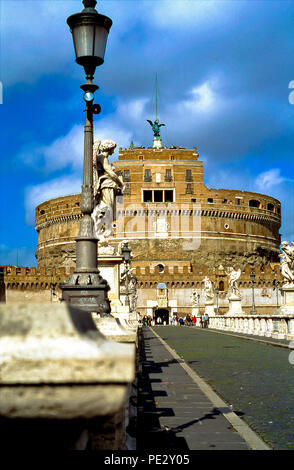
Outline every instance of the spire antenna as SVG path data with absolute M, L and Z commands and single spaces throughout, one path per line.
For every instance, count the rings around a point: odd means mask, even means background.
M 162 146 L 160 131 L 160 127 L 165 126 L 165 124 L 164 123 L 160 123 L 158 117 L 158 84 L 157 71 L 156 74 L 155 80 L 156 96 L 156 118 L 154 122 L 150 120 L 145 120 L 151 125 L 154 136 L 153 141 L 153 147 L 156 148 L 161 148 Z
M 156 121 L 158 118 L 158 114 L 157 110 L 158 104 L 158 84 L 157 71 L 156 73 L 155 81 L 156 93 Z

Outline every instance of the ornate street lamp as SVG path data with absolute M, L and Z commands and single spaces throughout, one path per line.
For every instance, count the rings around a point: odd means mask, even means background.
M 252 269 L 250 276 L 251 281 L 252 285 L 252 308 L 250 313 L 252 314 L 256 314 L 257 313 L 255 307 L 254 290 L 255 278 L 255 274 L 253 270 Z
M 129 285 L 129 272 L 131 256 L 131 249 L 129 248 L 127 242 L 122 248 L 121 250 L 122 256 L 125 266 L 125 297 L 126 295 L 125 302 L 125 306 L 130 306 L 129 293 L 128 287 Z
M 273 281 L 274 290 L 276 290 L 276 298 L 277 310 L 279 307 L 279 301 L 278 297 L 279 293 L 279 289 L 280 281 L 279 282 L 275 276 L 275 279 Z M 276 274 L 275 275 L 276 277 Z
M 94 104 L 94 93 L 99 87 L 92 83 L 96 67 L 103 64 L 107 38 L 112 23 L 111 19 L 98 13 L 95 8 L 97 0 L 83 0 L 84 8 L 82 12 L 72 15 L 67 19 L 73 38 L 76 57 L 76 62 L 84 67 L 87 82 L 80 87 L 84 92 L 84 99 L 86 104 L 85 115 L 84 140 L 84 155 L 83 178 L 81 206 L 82 218 L 79 233 L 76 239 L 76 265 L 75 272 L 69 277 L 68 281 L 61 284 L 63 294 L 61 298 L 71 305 L 75 305 L 88 312 L 98 312 L 102 316 L 110 313 L 110 304 L 107 293 L 109 289 L 108 283 L 100 276 L 97 264 L 97 246 L 98 240 L 93 232 L 94 225 L 91 215 L 94 208 L 93 185 L 93 114 L 99 114 L 101 110 L 100 105 Z
M 216 313 L 218 316 L 219 312 L 218 300 L 219 292 L 219 288 L 217 287 L 215 288 L 216 298 Z

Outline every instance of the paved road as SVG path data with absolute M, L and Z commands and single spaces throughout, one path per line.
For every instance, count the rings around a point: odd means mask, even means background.
M 157 335 L 151 328 L 143 327 L 139 344 L 142 371 L 139 381 L 137 450 L 149 452 L 181 452 L 193 450 L 244 450 L 265 448 L 263 443 L 227 406 L 173 351 L 169 351 Z M 164 327 L 156 328 L 156 332 L 176 338 L 182 337 L 185 329 L 189 334 L 189 329 Z
M 215 331 L 206 330 L 190 327 L 181 327 L 168 326 L 164 327 L 155 327 L 154 331 L 158 334 L 228 403 L 232 404 L 234 409 L 273 449 L 294 450 L 294 366 L 290 364 L 288 359 L 290 350 L 288 349 L 220 334 Z

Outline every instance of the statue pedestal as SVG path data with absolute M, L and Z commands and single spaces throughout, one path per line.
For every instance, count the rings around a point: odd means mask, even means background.
M 282 290 L 284 294 L 284 304 L 280 307 L 279 312 L 279 314 L 288 315 L 293 315 L 294 313 L 294 284 L 288 284 L 290 285 L 286 285 L 282 286 Z
M 205 311 L 204 313 L 211 317 L 211 316 L 215 316 L 214 306 L 214 302 L 212 301 L 210 302 L 205 303 Z
M 228 298 L 229 302 L 229 311 L 225 314 L 230 315 L 237 315 L 244 314 L 244 312 L 242 309 L 241 302 L 241 298 L 236 296 L 232 296 Z
M 102 277 L 108 282 L 110 289 L 108 296 L 109 300 L 113 303 L 119 302 L 120 296 L 120 266 L 122 262 L 122 258 L 120 255 L 110 254 L 100 254 L 98 249 L 98 268 Z
M 196 317 L 200 315 L 200 309 L 197 305 L 196 307 L 192 307 L 192 316 L 194 316 L 195 314 Z
M 162 146 L 161 137 L 154 137 L 153 142 L 153 148 L 161 148 Z

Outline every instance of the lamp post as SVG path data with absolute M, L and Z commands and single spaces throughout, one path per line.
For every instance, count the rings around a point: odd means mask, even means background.
M 254 290 L 255 278 L 255 274 L 253 270 L 252 269 L 250 276 L 251 281 L 252 285 L 252 308 L 250 313 L 252 314 L 256 314 L 257 313 L 255 307 Z
M 198 292 L 197 297 L 198 308 L 199 314 L 201 313 L 200 310 L 200 295 Z
M 85 112 L 83 182 L 82 187 L 81 208 L 82 216 L 79 233 L 76 239 L 76 265 L 75 272 L 69 277 L 68 281 L 61 284 L 62 294 L 62 299 L 69 303 L 89 312 L 97 312 L 103 316 L 110 314 L 110 304 L 107 293 L 109 289 L 108 283 L 100 275 L 97 264 L 97 246 L 98 240 L 93 232 L 94 225 L 91 215 L 94 208 L 93 185 L 93 114 L 99 114 L 101 110 L 100 105 L 94 103 L 94 93 L 99 87 L 92 83 L 96 67 L 102 65 L 104 61 L 104 56 L 108 34 L 112 23 L 111 19 L 98 13 L 95 8 L 97 0 L 83 0 L 84 9 L 79 13 L 70 16 L 67 21 L 72 34 L 77 63 L 83 66 L 86 74 L 86 83 L 80 87 L 84 92 L 83 97 L 86 105 Z
M 276 299 L 277 309 L 279 308 L 279 304 L 278 299 L 279 289 L 280 281 L 277 280 L 277 278 L 275 278 L 273 282 L 274 290 L 276 290 Z M 274 275 L 276 276 L 276 274 Z
M 219 312 L 218 300 L 219 292 L 219 288 L 217 287 L 215 288 L 216 296 L 216 313 L 218 316 Z
M 131 256 L 131 250 L 128 246 L 128 244 L 126 244 L 121 248 L 122 256 L 125 266 L 125 274 L 126 272 L 125 279 L 125 297 L 126 295 L 125 302 L 125 306 L 130 307 L 129 292 L 128 288 L 129 284 L 129 272 Z

